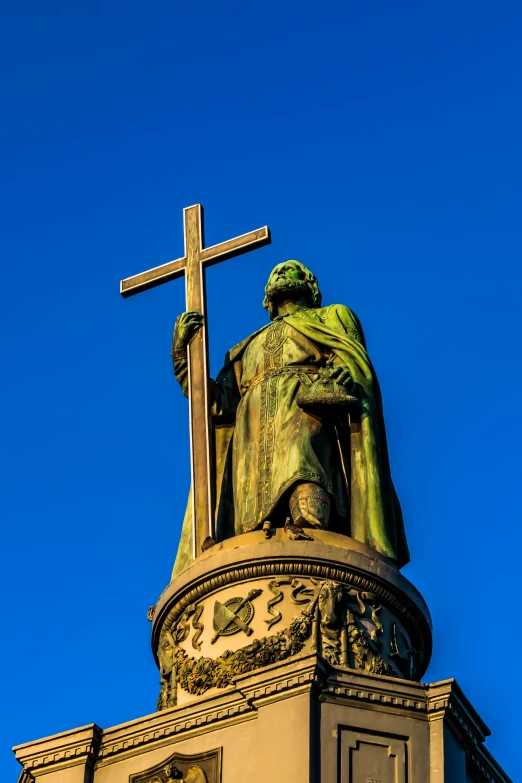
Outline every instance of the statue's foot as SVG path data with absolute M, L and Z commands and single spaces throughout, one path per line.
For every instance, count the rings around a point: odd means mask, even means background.
M 300 527 L 327 529 L 330 516 L 331 501 L 327 492 L 320 486 L 312 482 L 301 482 L 296 485 L 289 498 L 289 508 L 293 523 Z
M 290 540 L 314 540 L 313 537 L 309 534 L 302 528 L 292 522 L 290 517 L 288 517 L 285 523 L 284 529 Z

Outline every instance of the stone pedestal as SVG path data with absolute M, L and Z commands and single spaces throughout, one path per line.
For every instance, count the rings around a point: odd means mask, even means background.
M 488 730 L 453 680 L 427 685 L 418 682 L 428 665 L 431 649 L 430 616 L 421 596 L 391 563 L 371 549 L 344 536 L 314 530 L 314 541 L 289 541 L 282 531 L 274 531 L 268 540 L 262 531 L 240 536 L 213 547 L 166 588 L 153 612 L 153 649 L 160 667 L 161 685 L 157 713 L 104 731 L 92 725 L 14 748 L 28 783 L 151 783 L 170 783 L 182 779 L 187 783 L 349 783 L 508 783 L 508 779 L 483 746 Z
M 312 652 L 267 667 L 257 673 L 241 675 L 233 688 L 201 698 L 197 703 L 171 708 L 104 731 L 92 725 L 14 748 L 16 755 L 24 767 L 27 783 L 164 783 L 169 779 L 163 770 L 173 762 L 188 780 L 229 783 L 458 783 L 510 783 L 483 745 L 488 730 L 453 680 L 428 685 L 334 667 Z M 202 769 L 205 777 L 196 778 L 190 769 Z

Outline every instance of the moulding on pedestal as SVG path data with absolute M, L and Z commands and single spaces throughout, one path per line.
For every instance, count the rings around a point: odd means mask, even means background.
M 222 747 L 223 778 L 243 762 L 242 782 L 250 783 L 265 775 L 267 779 L 277 779 L 283 746 L 287 756 L 298 755 L 301 768 L 294 782 L 351 783 L 346 758 L 361 766 L 368 756 L 387 769 L 389 754 L 395 761 L 393 783 L 402 783 L 401 775 L 407 780 L 425 779 L 428 783 L 442 783 L 447 780 L 448 750 L 450 741 L 457 747 L 464 776 L 450 779 L 466 783 L 466 770 L 472 770 L 479 783 L 511 783 L 483 744 L 489 731 L 453 679 L 428 685 L 331 665 L 316 654 L 306 654 L 239 676 L 234 686 L 218 694 L 201 697 L 197 702 L 155 713 L 103 731 L 94 724 L 14 748 L 26 774 L 24 783 L 32 783 L 32 778 L 83 764 L 86 783 L 129 783 L 130 774 L 139 777 L 169 761 L 177 752 L 179 759 L 194 758 L 199 754 Z M 70 779 L 49 774 L 49 783 L 61 783 Z M 295 726 L 304 733 L 298 740 L 294 737 Z M 393 747 L 387 737 L 398 737 Z
M 36 776 L 46 773 L 51 766 L 54 770 L 82 765 L 87 767 L 92 765 L 97 757 L 103 730 L 94 723 L 35 741 L 15 746 L 13 750 L 18 760 L 24 767 L 24 771 Z

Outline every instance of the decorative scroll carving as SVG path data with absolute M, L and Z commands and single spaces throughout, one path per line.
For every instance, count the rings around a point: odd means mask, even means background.
M 191 627 L 196 631 L 191 641 L 193 648 L 199 651 L 201 648 L 199 641 L 204 629 L 203 623 L 199 622 L 204 609 L 203 605 L 191 604 L 184 612 L 173 634 L 175 641 L 179 644 L 186 640 L 190 633 Z
M 192 622 L 192 627 L 197 632 L 193 635 L 191 643 L 193 648 L 199 651 L 201 648 L 201 644 L 199 641 L 204 629 L 204 626 L 202 622 L 199 622 L 204 609 L 203 605 L 199 605 L 196 609 Z
M 274 606 L 283 600 L 283 592 L 278 588 L 281 586 L 291 584 L 292 580 L 290 579 L 277 579 L 271 581 L 268 586 L 269 590 L 273 593 L 274 597 L 267 602 L 267 612 L 272 616 L 264 622 L 268 624 L 268 630 L 282 619 L 282 614 L 278 611 L 274 611 Z
M 193 604 L 188 606 L 181 617 L 173 635 L 177 643 L 180 644 L 190 635 L 190 617 L 195 613 L 196 604 Z
M 300 652 L 308 639 L 312 638 L 312 649 L 320 652 L 329 662 L 380 674 L 395 675 L 393 668 L 378 654 L 378 646 L 372 636 L 357 621 L 354 612 L 350 610 L 349 603 L 356 600 L 362 608 L 358 615 L 366 613 L 362 595 L 355 596 L 342 585 L 331 580 L 313 581 L 313 588 L 307 588 L 297 580 L 272 580 L 269 586 L 275 597 L 267 603 L 272 606 L 281 600 L 279 586 L 290 583 L 295 602 L 307 601 L 308 605 L 281 631 L 273 635 L 258 639 L 234 652 L 226 651 L 215 659 L 207 657 L 193 658 L 176 643 L 177 634 L 166 631 L 161 635 L 158 653 L 162 677 L 162 687 L 158 703 L 159 711 L 177 703 L 177 687 L 181 687 L 191 695 L 201 695 L 211 688 L 225 688 L 233 684 L 238 676 L 290 657 Z M 219 622 L 237 622 L 237 614 L 229 610 L 232 617 Z M 261 594 L 261 590 L 249 592 L 247 598 L 240 602 L 243 606 L 252 593 Z M 310 592 L 310 597 L 298 599 L 296 594 Z M 280 620 L 274 612 L 274 617 L 268 621 L 269 626 Z M 216 602 L 216 606 L 226 608 L 226 606 Z M 379 607 L 373 608 L 375 616 Z
M 372 640 L 380 647 L 382 646 L 378 635 L 383 633 L 384 628 L 377 615 L 377 613 L 381 611 L 382 607 L 375 602 L 372 607 L 371 619 L 375 626 L 375 629 L 371 631 L 371 636 Z
M 311 599 L 310 596 L 313 595 L 313 588 L 305 587 L 299 579 L 293 578 L 291 584 L 292 588 L 290 596 L 290 601 L 297 605 L 309 603 Z M 297 596 L 300 592 L 305 597 L 300 598 Z
M 278 611 L 273 611 L 274 606 L 283 600 L 283 592 L 278 588 L 283 585 L 291 585 L 292 589 L 290 595 L 290 601 L 297 605 L 309 603 L 311 599 L 309 596 L 314 592 L 310 588 L 306 588 L 298 579 L 284 578 L 272 580 L 268 586 L 270 591 L 274 594 L 274 598 L 270 599 L 267 603 L 267 610 L 271 617 L 265 620 L 269 629 L 282 619 L 282 614 Z M 300 592 L 306 597 L 301 598 L 297 597 Z

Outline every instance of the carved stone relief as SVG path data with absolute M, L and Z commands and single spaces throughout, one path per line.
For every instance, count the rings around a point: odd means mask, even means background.
M 172 632 L 164 631 L 160 636 L 158 652 L 161 676 L 161 690 L 157 705 L 159 710 L 177 705 L 179 690 L 193 697 L 202 695 L 211 688 L 224 688 L 233 685 L 238 676 L 290 657 L 302 651 L 306 646 L 322 655 L 329 663 L 384 675 L 410 677 L 413 664 L 413 652 L 405 635 L 389 613 L 386 628 L 382 618 L 383 610 L 374 594 L 354 590 L 330 579 L 322 580 L 283 577 L 262 582 L 264 586 L 252 588 L 243 597 L 235 595 L 224 601 L 215 600 L 211 638 L 192 646 L 204 650 L 200 657 L 192 656 L 184 643 L 189 633 L 189 619 L 203 615 L 203 605 L 189 607 L 183 614 Z M 264 594 L 267 617 L 263 619 L 269 630 L 281 623 L 282 628 L 271 635 L 262 636 L 262 625 L 256 625 L 258 634 L 250 644 L 212 656 L 212 646 L 220 636 L 252 635 L 253 601 Z M 291 605 L 303 607 L 299 613 L 291 615 Z M 283 626 L 283 613 L 275 608 L 284 606 L 287 619 Z M 382 645 L 385 636 L 389 643 Z
M 411 646 L 405 636 L 396 622 L 392 623 L 390 646 L 390 652 L 389 656 L 397 666 L 405 679 L 413 679 L 415 666 L 416 651 Z
M 204 629 L 204 625 L 200 620 L 204 609 L 203 605 L 191 604 L 184 612 L 176 629 L 175 636 L 177 643 L 181 643 L 190 635 L 191 625 L 195 632 L 191 640 L 192 647 L 197 650 L 201 650 L 201 645 L 199 641 Z
M 254 608 L 251 602 L 263 592 L 259 589 L 252 589 L 245 598 L 235 597 L 229 599 L 223 604 L 218 601 L 215 601 L 213 626 L 215 633 L 211 640 L 213 645 L 220 635 L 228 636 L 240 632 L 242 629 L 248 636 L 253 632 L 249 625 L 254 615 Z
M 222 750 L 217 749 L 194 755 L 183 755 L 176 752 L 163 762 L 143 772 L 129 776 L 129 783 L 221 783 L 221 762 Z

